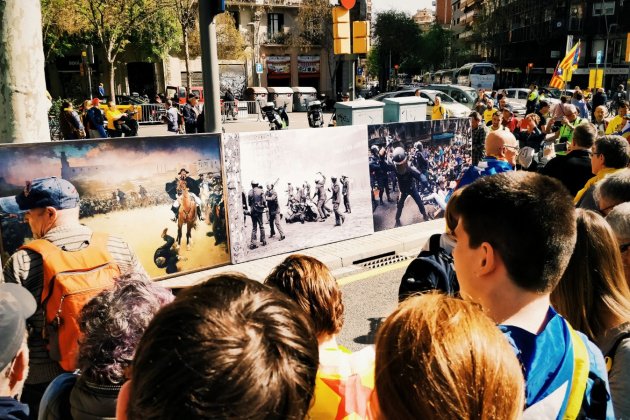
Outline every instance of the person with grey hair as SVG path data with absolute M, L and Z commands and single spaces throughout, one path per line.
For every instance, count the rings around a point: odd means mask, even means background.
M 598 208 L 598 212 L 605 217 L 614 207 L 621 203 L 630 202 L 630 169 L 626 168 L 612 174 L 603 179 L 595 184 L 593 194 Z
M 47 389 L 40 405 L 39 419 L 57 419 L 61 418 L 86 419 L 115 419 L 118 392 L 128 377 L 130 368 L 138 343 L 149 323 L 161 308 L 172 301 L 174 297 L 170 291 L 149 281 L 143 274 L 131 274 L 117 280 L 113 288 L 102 291 L 82 308 L 79 323 L 82 336 L 79 342 L 78 367 L 81 374 L 65 373 L 56 378 Z
M 581 118 L 575 105 L 567 104 L 563 106 L 564 114 L 560 120 L 562 124 L 558 131 L 547 137 L 546 141 L 551 142 L 572 144 L 574 131 L 577 126 L 584 123 L 588 123 L 588 119 Z M 566 154 L 566 152 L 557 152 L 560 155 Z
M 584 187 L 575 195 L 574 202 L 577 207 L 596 211 L 601 209 L 595 201 L 594 194 L 595 184 L 612 174 L 619 172 L 625 169 L 630 161 L 630 146 L 624 137 L 613 135 L 607 135 L 597 139 L 592 148 L 591 159 L 591 168 L 592 172 L 595 176 L 588 180 Z
M 35 300 L 29 292 L 21 286 L 16 284 L 0 284 L 0 415 L 1 419 L 18 420 L 27 419 L 29 415 L 29 406 L 18 401 L 29 369 L 29 354 L 27 342 L 26 320 L 35 312 L 37 305 Z
M 625 276 L 629 285 L 630 283 L 630 201 L 626 201 L 613 207 L 606 216 L 606 220 L 611 227 L 619 243 L 624 269 Z

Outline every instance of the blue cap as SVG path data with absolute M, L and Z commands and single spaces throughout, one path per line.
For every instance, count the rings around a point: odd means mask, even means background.
M 63 179 L 55 177 L 49 177 L 36 179 L 27 182 L 23 191 L 14 197 L 6 197 L 0 200 L 0 206 L 4 209 L 10 209 L 15 210 L 12 199 L 14 200 L 21 212 L 36 208 L 52 207 L 58 210 L 69 209 L 77 207 L 79 202 L 79 195 L 75 187 L 69 182 Z

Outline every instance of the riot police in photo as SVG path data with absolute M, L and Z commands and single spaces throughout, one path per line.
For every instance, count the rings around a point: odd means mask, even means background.
M 414 179 L 419 182 L 423 182 L 420 171 L 409 164 L 408 156 L 403 147 L 395 147 L 391 156 L 387 162 L 391 170 L 395 171 L 400 191 L 400 195 L 398 200 L 395 225 L 396 227 L 401 226 L 400 218 L 407 197 L 411 196 L 417 205 L 420 212 L 423 216 L 425 221 L 431 220 L 425 209 L 424 205 L 415 185 Z
M 263 246 L 267 245 L 263 221 L 263 215 L 266 208 L 266 204 L 262 187 L 257 181 L 251 181 L 251 188 L 248 194 L 248 203 L 250 210 L 250 215 L 252 222 L 252 226 L 251 241 L 249 247 L 251 249 L 257 248 L 257 229 L 260 229 L 260 244 Z
M 344 175 L 341 176 L 342 192 L 344 205 L 345 209 L 344 212 L 347 213 L 351 213 L 351 208 L 349 199 L 350 191 L 350 182 L 348 177 Z
M 339 207 L 341 200 L 341 190 L 340 186 L 337 182 L 337 177 L 331 177 L 331 181 L 332 183 L 330 191 L 331 191 L 332 195 L 333 210 L 335 215 L 335 226 L 341 226 L 345 221 L 345 217 L 339 213 Z
M 319 221 L 324 222 L 326 218 L 331 214 L 331 209 L 326 206 L 327 196 L 325 186 L 326 176 L 319 172 L 317 173 L 321 175 L 321 179 L 315 179 L 315 188 L 316 190 L 313 198 L 317 197 L 317 209 L 320 217 Z
M 267 190 L 265 194 L 265 199 L 268 211 L 269 219 L 270 233 L 269 237 L 273 238 L 275 235 L 276 228 L 280 236 L 279 240 L 281 241 L 285 239 L 285 236 L 280 222 L 281 216 L 277 193 L 274 189 L 274 184 L 269 183 L 271 184 L 267 184 Z
M 385 159 L 385 149 L 381 149 L 378 145 L 374 145 L 370 148 L 371 154 L 369 160 L 369 164 L 372 186 L 372 188 L 378 188 L 379 194 L 379 202 L 376 202 L 376 197 L 372 196 L 373 207 L 384 204 L 383 199 L 383 192 L 386 192 L 387 202 L 393 202 L 390 196 L 389 182 L 388 175 L 389 168 Z

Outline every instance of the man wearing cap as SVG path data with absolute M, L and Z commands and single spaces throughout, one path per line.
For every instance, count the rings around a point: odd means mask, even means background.
M 92 101 L 92 107 L 88 109 L 87 113 L 87 117 L 89 124 L 89 136 L 91 139 L 96 138 L 107 138 L 107 134 L 105 130 L 104 124 L 105 122 L 102 110 L 100 108 L 100 103 L 99 98 L 94 98 Z
M 55 177 L 46 177 L 29 181 L 21 193 L 13 197 L 5 197 L 0 204 L 5 212 L 15 214 L 23 212 L 25 220 L 29 225 L 34 239 L 46 239 L 56 246 L 70 252 L 83 249 L 90 245 L 93 230 L 79 223 L 79 195 L 75 187 L 68 181 Z M 42 333 L 44 322 L 43 311 L 38 311 L 28 319 L 29 329 L 28 345 L 30 353 L 30 373 L 26 381 L 22 401 L 28 404 L 32 412 L 37 413 L 41 397 L 48 384 L 63 371 L 60 365 L 49 356 Z M 44 280 L 44 268 L 41 255 L 29 249 L 20 249 L 12 255 L 5 265 L 3 271 L 5 282 L 21 284 L 30 292 L 37 302 L 41 302 Z M 121 275 L 133 272 L 147 274 L 128 244 L 119 238 L 109 235 L 107 249 L 119 268 Z
M 335 217 L 336 222 L 334 226 L 341 226 L 345 221 L 345 217 L 339 212 L 339 208 L 341 200 L 341 193 L 339 184 L 337 182 L 337 178 L 333 176 L 331 179 L 332 184 L 331 187 L 332 196 L 333 210 Z
M 193 198 L 197 205 L 197 215 L 199 219 L 203 221 L 204 218 L 201 212 L 201 201 L 199 197 L 200 193 L 200 184 L 199 180 L 195 180 L 191 177 L 187 176 L 190 174 L 185 168 L 181 168 L 175 180 L 166 184 L 165 190 L 168 194 L 170 198 L 174 200 L 171 209 L 174 214 L 172 221 L 176 221 L 179 213 L 179 204 L 180 206 L 179 197 L 182 192 L 178 190 L 178 184 L 180 180 L 185 181 L 189 194 Z
M 502 120 L 501 124 L 508 130 L 513 133 L 517 127 L 519 122 L 517 118 L 514 117 L 514 112 L 512 106 L 506 103 L 502 110 Z
M 198 97 L 193 93 L 188 94 L 188 102 L 182 109 L 183 119 L 184 117 L 185 133 L 188 134 L 193 134 L 198 132 L 198 123 L 197 125 L 198 118 L 201 113 L 198 104 Z
M 14 284 L 0 284 L 0 415 L 0 419 L 20 420 L 29 418 L 29 406 L 18 401 L 28 373 L 29 365 L 29 351 L 27 343 L 27 336 L 26 321 L 35 312 L 37 305 L 32 295 L 20 285 Z
M 252 187 L 247 196 L 247 200 L 250 210 L 250 214 L 252 222 L 252 228 L 251 239 L 249 249 L 257 249 L 257 230 L 260 229 L 260 242 L 262 246 L 266 246 L 267 244 L 265 236 L 265 232 L 263 222 L 263 214 L 267 208 L 262 186 L 256 181 L 251 181 L 251 187 Z
M 343 175 L 341 176 L 342 192 L 344 205 L 345 209 L 344 213 L 351 213 L 351 207 L 349 199 L 350 187 L 349 179 L 347 176 Z

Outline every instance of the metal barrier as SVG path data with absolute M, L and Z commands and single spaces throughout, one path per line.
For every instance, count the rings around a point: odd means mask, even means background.
M 234 111 L 236 111 L 236 117 L 240 119 L 253 119 L 260 120 L 261 116 L 260 105 L 259 101 L 242 101 L 231 102 L 221 101 L 221 110 L 222 120 L 225 121 L 226 119 L 234 117 Z
M 141 112 L 140 119 L 137 121 L 141 124 L 147 124 L 164 123 L 163 118 L 166 114 L 166 109 L 164 104 L 140 104 Z

